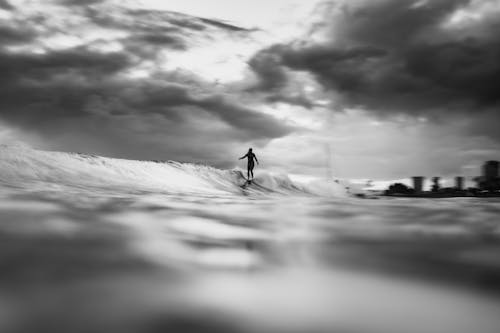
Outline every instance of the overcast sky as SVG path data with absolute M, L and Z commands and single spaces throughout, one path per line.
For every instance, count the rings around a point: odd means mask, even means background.
M 189 161 L 228 169 L 239 165 L 237 159 L 251 146 L 266 169 L 286 173 L 325 176 L 328 154 L 335 176 L 350 178 L 394 179 L 415 175 L 475 175 L 483 160 L 500 159 L 500 1 L 496 0 L 271 0 L 107 0 L 0 0 L 0 143 L 24 142 L 38 149 L 82 152 L 122 158 Z

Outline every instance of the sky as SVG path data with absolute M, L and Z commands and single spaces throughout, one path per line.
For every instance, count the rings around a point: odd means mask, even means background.
M 205 164 L 221 168 L 245 167 L 237 159 L 253 146 L 263 169 L 281 173 L 320 177 L 332 174 L 339 178 L 397 179 L 415 175 L 448 177 L 478 175 L 483 160 L 500 159 L 500 0 L 274 0 L 124 0 L 0 0 L 0 144 L 24 143 L 39 149 L 78 152 L 123 158 L 150 160 L 172 160 Z

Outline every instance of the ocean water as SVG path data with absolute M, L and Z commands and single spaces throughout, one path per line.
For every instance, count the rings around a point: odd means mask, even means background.
M 500 333 L 500 201 L 494 199 L 461 198 L 453 199 L 362 199 L 351 197 L 341 185 L 333 182 L 297 183 L 287 177 L 258 173 L 254 184 L 245 187 L 241 171 L 172 162 L 161 163 L 123 160 L 76 154 L 40 151 L 18 146 L 0 146 L 0 332 L 72 333 L 77 332 L 253 332 Z

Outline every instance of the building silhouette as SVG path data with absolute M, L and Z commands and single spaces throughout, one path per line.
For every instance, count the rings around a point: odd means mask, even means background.
M 420 176 L 414 176 L 413 178 L 412 176 L 413 184 L 413 188 L 416 194 L 417 193 L 421 193 L 423 190 L 424 177 Z
M 464 188 L 464 177 L 460 176 L 456 176 L 458 177 L 455 177 L 455 189 L 459 191 L 462 191 Z
M 440 183 L 440 177 L 433 177 L 432 180 L 433 184 L 431 190 L 433 192 L 438 192 L 440 189 L 441 188 Z
M 480 190 L 488 191 L 492 192 L 493 191 L 500 191 L 500 186 L 499 167 L 500 163 L 497 161 L 488 161 L 483 164 L 482 170 L 482 175 L 476 178 L 477 184 Z
M 401 183 L 395 183 L 390 185 L 384 193 L 388 196 L 418 197 L 429 198 L 464 197 L 468 196 L 481 197 L 500 197 L 500 162 L 491 160 L 486 162 L 481 166 L 482 175 L 474 178 L 477 183 L 477 187 L 471 187 L 465 188 L 465 182 L 466 178 L 462 176 L 456 176 L 454 186 L 442 187 L 440 183 L 441 177 L 436 176 L 429 179 L 432 181 L 430 190 L 424 190 L 424 183 L 427 179 L 422 176 L 415 176 L 411 177 L 413 185 L 413 188 Z
M 488 161 L 486 162 L 485 162 L 482 169 L 483 169 L 483 175 L 486 179 L 487 180 L 492 180 L 499 177 L 499 162 L 497 161 Z

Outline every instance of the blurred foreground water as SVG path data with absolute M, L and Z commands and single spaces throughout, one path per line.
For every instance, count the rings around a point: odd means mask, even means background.
M 49 153 L 32 162 L 34 151 L 4 150 L 0 162 L 0 332 L 72 333 L 77 332 L 260 332 L 495 333 L 500 332 L 500 201 L 494 199 L 461 198 L 455 199 L 362 199 L 318 196 L 286 183 L 273 188 L 263 178 L 261 188 L 245 190 L 223 183 L 213 192 L 160 190 L 165 184 L 130 183 L 140 174 L 129 174 L 120 166 L 122 183 L 97 181 L 95 175 L 115 162 Z M 157 180 L 172 183 L 179 178 Z M 86 174 L 85 167 L 97 167 Z M 167 168 L 151 164 L 150 168 Z

